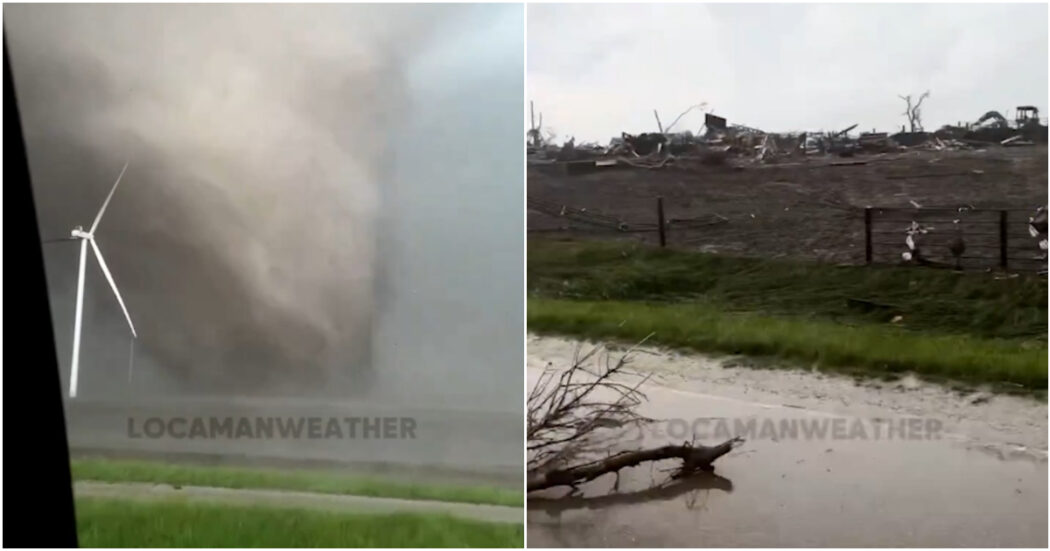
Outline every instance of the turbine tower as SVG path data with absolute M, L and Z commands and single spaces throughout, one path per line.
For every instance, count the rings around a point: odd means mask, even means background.
M 71 239 L 80 239 L 80 248 L 74 330 L 69 394 L 70 398 L 76 397 L 78 378 L 79 358 L 81 335 L 86 262 L 87 258 L 87 248 L 89 243 L 94 252 L 100 268 L 112 289 L 128 323 L 133 339 L 138 337 L 127 309 L 95 239 L 94 234 L 104 214 L 109 203 L 127 168 L 127 162 L 101 207 L 89 230 L 85 232 L 81 226 L 76 226 L 71 232 Z

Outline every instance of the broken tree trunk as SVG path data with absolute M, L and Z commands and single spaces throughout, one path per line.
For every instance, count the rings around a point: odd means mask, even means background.
M 680 478 L 701 471 L 713 471 L 713 461 L 732 450 L 743 439 L 736 438 L 712 447 L 686 443 L 644 450 L 621 452 L 610 457 L 583 464 L 562 469 L 555 469 L 545 473 L 531 474 L 526 490 L 530 492 L 560 486 L 569 486 L 574 487 L 578 484 L 588 482 L 609 473 L 617 473 L 624 468 L 636 466 L 644 462 L 677 459 L 682 460 L 682 465 L 671 478 Z

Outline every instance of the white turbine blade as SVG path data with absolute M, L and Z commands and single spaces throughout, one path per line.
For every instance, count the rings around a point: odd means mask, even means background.
M 123 168 L 115 183 L 104 202 L 93 223 L 88 233 L 93 233 L 96 229 L 122 177 L 128 166 L 127 162 Z
M 76 304 L 75 311 L 73 345 L 70 379 L 70 387 L 69 394 L 70 398 L 76 397 L 77 389 L 79 354 L 81 331 L 85 275 L 86 254 L 87 240 L 82 240 L 80 251 Z
M 122 309 L 131 330 L 133 336 L 137 338 L 137 334 L 133 325 L 132 321 L 112 276 L 94 239 L 90 238 L 90 242 L 93 248 L 100 266 L 116 297 Z

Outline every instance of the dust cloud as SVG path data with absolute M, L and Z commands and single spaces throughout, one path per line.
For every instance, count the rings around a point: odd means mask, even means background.
M 80 382 L 82 397 L 114 397 L 132 394 L 345 397 L 395 396 L 417 402 L 520 410 L 523 362 L 521 109 L 523 102 L 522 8 L 518 6 L 392 5 L 123 5 L 5 5 L 5 27 L 25 132 L 42 238 L 66 237 L 75 225 L 88 226 L 125 161 L 131 164 L 95 236 L 140 333 L 133 349 L 120 309 L 93 259 L 88 260 Z M 45 259 L 63 381 L 68 379 L 76 278 L 77 244 L 46 243 Z

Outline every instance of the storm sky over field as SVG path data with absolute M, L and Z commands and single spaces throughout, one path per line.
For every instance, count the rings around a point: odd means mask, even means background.
M 521 115 L 524 55 L 522 6 L 216 5 L 13 5 L 5 6 L 5 25 L 25 131 L 42 238 L 61 237 L 90 222 L 125 161 L 131 163 L 96 236 L 136 324 L 135 384 L 127 383 L 129 341 L 122 314 L 92 258 L 88 263 L 80 381 L 83 395 L 126 395 L 133 391 L 205 393 L 367 395 L 373 381 L 394 393 L 437 403 L 477 400 L 517 407 L 521 390 Z M 77 245 L 46 244 L 45 253 L 59 358 L 67 377 L 72 335 Z
M 543 123 L 562 139 L 574 136 L 580 141 L 606 142 L 621 132 L 657 131 L 652 109 L 658 109 L 664 125 L 691 105 L 707 102 L 707 108 L 735 123 L 775 131 L 841 129 L 857 122 L 862 129 L 900 130 L 905 104 L 897 95 L 932 93 L 922 108 L 926 129 L 972 120 L 993 109 L 1010 118 L 1018 105 L 1034 105 L 1047 117 L 1047 5 L 1039 4 L 730 5 L 726 4 L 606 5 L 565 5 L 535 4 L 528 7 L 528 96 L 543 114 Z M 702 111 L 685 116 L 674 130 L 697 130 L 703 122 Z

